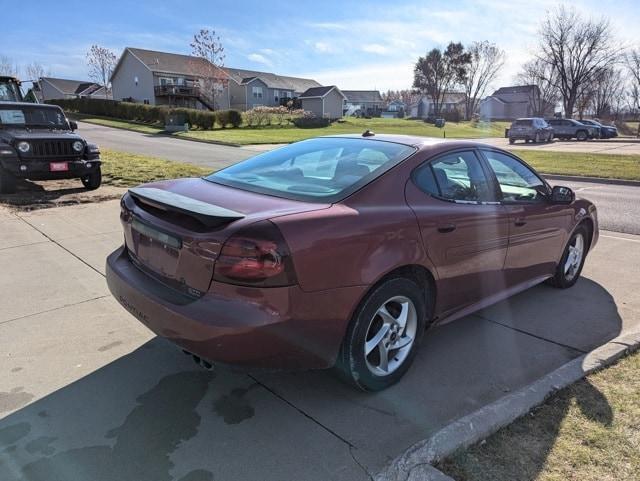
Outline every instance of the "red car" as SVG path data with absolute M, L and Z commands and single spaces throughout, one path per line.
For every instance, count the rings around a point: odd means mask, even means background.
M 315 138 L 264 153 L 202 178 L 163 181 L 128 190 L 120 204 L 126 243 L 107 258 L 107 282 L 112 293 L 124 307 L 157 334 L 171 340 L 208 368 L 213 362 L 251 367 L 284 369 L 337 368 L 351 382 L 363 390 L 380 390 L 399 380 L 409 367 L 427 327 L 454 320 L 544 281 L 560 289 L 572 286 L 580 275 L 587 252 L 595 245 L 598 235 L 596 208 L 587 200 L 577 200 L 569 187 L 552 187 L 523 161 L 509 152 L 473 142 L 367 133 L 358 135 Z

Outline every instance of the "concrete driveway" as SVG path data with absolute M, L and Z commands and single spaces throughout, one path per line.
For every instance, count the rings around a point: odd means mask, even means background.
M 0 480 L 91 481 L 336 480 L 368 479 L 407 448 L 455 420 L 526 385 L 589 350 L 623 333 L 640 329 L 640 279 L 633 267 L 640 264 L 640 237 L 604 232 L 596 249 L 588 259 L 583 277 L 574 288 L 563 292 L 541 285 L 491 308 L 430 332 L 409 374 L 397 385 L 379 394 L 358 393 L 338 381 L 328 372 L 285 374 L 245 374 L 219 370 L 212 374 L 202 370 L 169 343 L 155 337 L 110 297 L 104 279 L 104 257 L 122 241 L 117 201 L 50 209 L 17 215 L 0 211 L 0 356 Z

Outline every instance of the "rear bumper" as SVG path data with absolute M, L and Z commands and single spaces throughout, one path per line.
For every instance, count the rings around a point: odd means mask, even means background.
M 123 307 L 155 333 L 170 340 L 182 348 L 208 361 L 241 366 L 249 368 L 284 369 L 288 370 L 331 367 L 334 363 L 348 323 L 366 287 L 349 287 L 317 292 L 304 292 L 297 286 L 277 288 L 251 288 L 213 282 L 209 291 L 202 297 L 196 300 L 164 285 L 142 272 L 131 261 L 122 246 L 107 258 L 106 275 L 110 291 Z
M 9 171 L 14 177 L 37 180 L 46 180 L 76 178 L 83 177 L 94 172 L 100 167 L 101 163 L 100 159 L 90 160 L 72 160 L 68 161 L 68 171 L 54 172 L 50 172 L 50 162 L 58 162 L 61 160 L 41 160 L 21 159 L 15 157 L 0 160 L 0 164 L 4 170 Z M 24 166 L 26 170 L 21 170 L 21 166 Z

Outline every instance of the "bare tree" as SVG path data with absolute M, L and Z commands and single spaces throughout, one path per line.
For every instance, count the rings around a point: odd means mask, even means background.
M 17 77 L 18 73 L 18 67 L 8 56 L 0 55 L 0 75 L 10 76 Z
M 628 97 L 633 111 L 640 112 L 640 49 L 635 49 L 628 52 L 625 57 L 625 62 L 629 75 L 629 88 Z M 638 126 L 637 136 L 640 137 L 640 122 Z
M 471 55 L 465 51 L 462 44 L 451 42 L 444 51 L 435 48 L 428 52 L 426 56 L 419 58 L 414 68 L 414 80 L 413 87 L 428 95 L 433 103 L 433 112 L 435 116 L 439 116 L 445 96 L 453 87 L 462 83 L 466 76 L 466 70 L 471 60 Z
M 488 87 L 495 79 L 498 73 L 503 66 L 505 61 L 505 52 L 496 45 L 487 41 L 474 42 L 469 49 L 470 61 L 466 69 L 466 76 L 463 82 L 465 93 L 465 114 L 466 120 L 470 120 L 477 109 L 479 102 L 483 98 Z
M 596 78 L 591 89 L 591 106 L 596 117 L 601 118 L 611 115 L 614 112 L 616 103 L 624 86 L 624 79 L 622 73 L 619 69 L 609 68 L 602 71 Z
M 532 107 L 534 116 L 543 117 L 553 113 L 555 106 L 559 99 L 559 93 L 556 84 L 555 74 L 553 69 L 548 63 L 535 59 L 524 64 L 521 71 L 516 78 L 516 82 L 522 85 L 532 85 L 538 88 L 529 90 L 529 101 Z
M 92 45 L 86 56 L 89 69 L 89 77 L 104 88 L 105 92 L 105 96 L 107 96 L 108 88 L 112 72 L 116 65 L 117 59 L 116 55 L 110 49 L 96 45 Z
M 543 22 L 539 31 L 540 41 L 538 58 L 549 65 L 553 70 L 556 77 L 556 83 L 562 98 L 565 116 L 572 118 L 579 95 L 583 92 L 585 85 L 592 81 L 601 71 L 614 65 L 618 59 L 613 43 L 613 38 L 609 22 L 604 18 L 597 21 L 584 19 L 573 9 L 568 9 L 562 6 L 553 12 L 549 13 Z
M 383 100 L 387 103 L 398 100 L 402 102 L 407 106 L 410 105 L 413 99 L 413 94 L 412 90 L 406 89 L 400 90 L 389 90 L 386 92 L 382 93 Z
M 25 69 L 27 79 L 32 81 L 36 81 L 42 77 L 47 76 L 48 73 L 43 65 L 39 63 L 34 61 L 26 66 Z
M 194 35 L 192 43 L 190 44 L 193 56 L 200 60 L 193 62 L 192 68 L 193 72 L 198 78 L 201 85 L 201 89 L 205 96 L 205 103 L 208 99 L 212 103 L 212 108 L 217 108 L 216 103 L 216 98 L 223 90 L 228 81 L 227 77 L 222 69 L 225 57 L 224 50 L 220 38 L 213 30 L 201 29 L 198 33 Z

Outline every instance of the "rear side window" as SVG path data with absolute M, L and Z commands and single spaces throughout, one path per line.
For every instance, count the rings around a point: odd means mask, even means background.
M 414 174 L 414 181 L 420 189 L 444 200 L 464 202 L 479 202 L 490 201 L 490 188 L 488 180 L 475 153 L 470 151 L 446 154 L 422 165 Z
M 534 122 L 530 119 L 524 119 L 522 120 L 517 120 L 513 122 L 513 125 L 516 126 L 532 126 L 532 122 Z

